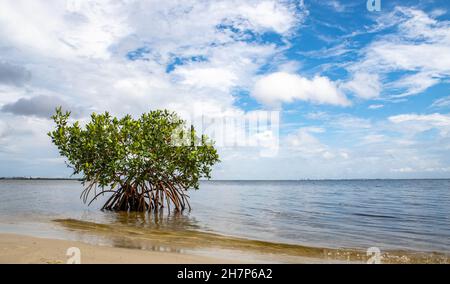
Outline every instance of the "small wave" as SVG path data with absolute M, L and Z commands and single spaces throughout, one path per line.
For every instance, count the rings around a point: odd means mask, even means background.
M 366 213 L 353 213 L 352 215 L 365 217 L 378 218 L 394 219 L 398 219 L 398 217 L 387 215 L 368 214 Z

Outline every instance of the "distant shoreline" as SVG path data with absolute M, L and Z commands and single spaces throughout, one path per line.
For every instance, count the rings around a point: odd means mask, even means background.
M 400 180 L 450 180 L 450 177 L 446 178 L 350 178 L 336 179 L 338 178 L 332 179 L 297 179 L 275 180 L 262 180 L 244 179 L 240 180 L 234 179 L 215 179 L 207 180 L 201 179 L 200 182 L 288 182 L 311 181 L 384 181 L 388 180 L 393 181 Z M 82 178 L 62 178 L 54 177 L 56 178 L 50 177 L 0 177 L 0 180 L 53 180 L 82 181 Z
M 54 178 L 36 177 L 0 177 L 0 180 L 65 180 L 78 181 L 82 181 L 82 179 L 80 178 Z

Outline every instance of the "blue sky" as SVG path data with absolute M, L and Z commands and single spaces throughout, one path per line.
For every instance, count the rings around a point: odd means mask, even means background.
M 239 117 L 255 111 L 277 111 L 280 116 L 279 134 L 270 133 L 270 143 L 276 143 L 277 154 L 264 155 L 258 147 L 219 147 L 223 162 L 214 169 L 214 178 L 223 179 L 384 178 L 450 178 L 450 5 L 448 1 L 381 1 L 381 11 L 368 11 L 366 0 L 294 1 L 261 0 L 235 1 L 84 1 L 61 1 L 4 1 L 0 14 L 0 176 L 41 176 L 64 177 L 71 174 L 45 134 L 53 125 L 48 118 L 57 104 L 73 111 L 75 118 L 85 122 L 91 112 L 109 111 L 119 116 L 129 113 L 136 116 L 151 109 L 168 108 L 192 118 L 204 115 L 211 117 Z

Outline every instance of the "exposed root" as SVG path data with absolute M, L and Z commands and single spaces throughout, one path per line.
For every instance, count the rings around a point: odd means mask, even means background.
M 113 193 L 103 205 L 102 210 L 121 211 L 133 211 L 142 212 L 146 211 L 150 212 L 152 211 L 157 212 L 165 206 L 170 210 L 173 205 L 173 209 L 180 212 L 186 209 L 191 210 L 191 207 L 189 203 L 189 196 L 184 193 L 188 190 L 183 185 L 166 182 L 160 182 L 153 184 L 147 182 L 136 184 L 123 183 L 116 189 L 101 189 L 99 193 L 97 193 L 97 187 L 95 182 L 90 182 L 83 191 L 80 197 L 86 204 L 92 189 L 94 197 L 90 200 L 89 205 L 100 196 L 106 193 Z

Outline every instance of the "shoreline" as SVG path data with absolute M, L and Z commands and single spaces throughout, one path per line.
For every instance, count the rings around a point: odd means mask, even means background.
M 310 182 L 331 181 L 390 181 L 396 181 L 419 180 L 450 180 L 450 177 L 434 178 L 436 177 L 425 177 L 421 178 L 322 178 L 324 179 L 316 178 L 310 178 L 288 179 L 229 179 L 200 179 L 201 182 L 302 182 L 306 181 Z M 0 177 L 0 180 L 13 181 L 82 181 L 82 178 L 76 178 L 54 177 Z
M 235 263 L 245 263 L 234 259 L 219 258 L 207 256 L 201 256 L 188 253 L 182 253 L 164 252 L 135 249 L 95 245 L 90 244 L 79 241 L 71 241 L 65 240 L 33 237 L 24 235 L 0 233 L 0 264 L 66 264 L 70 257 L 66 255 L 68 249 L 72 247 L 80 248 L 80 260 L 82 264 L 212 264 Z
M 87 263 L 120 263 L 195 264 L 206 264 L 210 263 L 231 264 L 247 263 L 253 264 L 300 263 L 342 263 L 347 261 L 324 257 L 324 251 L 320 249 L 280 243 L 273 243 L 262 241 L 215 234 L 206 232 L 188 230 L 180 231 L 165 230 L 163 229 L 149 230 L 136 227 L 113 226 L 72 219 L 60 219 L 51 221 L 55 228 L 48 227 L 49 224 L 43 223 L 34 230 L 17 230 L 14 225 L 6 230 L 0 229 L 0 263 L 65 263 L 65 250 L 70 247 L 87 247 L 89 251 L 95 251 L 95 255 L 101 254 L 101 259 L 88 257 Z M 130 257 L 120 259 L 114 258 L 118 249 Z M 38 250 L 43 258 L 36 258 L 34 250 Z M 302 252 L 291 254 L 291 250 L 296 251 L 299 247 Z M 150 256 L 149 260 L 143 260 L 141 255 Z M 25 258 L 28 254 L 32 256 L 29 260 Z M 30 229 L 29 224 L 25 224 L 25 228 Z M 112 258 L 106 258 L 108 254 L 112 254 Z M 163 256 L 157 258 L 152 256 Z
M 60 219 L 52 221 L 70 235 L 38 235 L 28 232 L 6 231 L 0 230 L 0 264 L 65 264 L 70 257 L 66 255 L 68 247 L 76 247 L 81 250 L 82 258 L 81 263 L 94 264 L 228 264 L 251 263 L 255 264 L 270 263 L 366 263 L 368 259 L 365 251 L 354 248 L 340 248 L 336 249 L 305 246 L 270 242 L 219 235 L 212 233 L 193 231 L 150 230 L 134 227 L 114 226 L 71 219 Z M 450 254 L 434 252 L 406 251 L 398 250 L 381 252 L 382 263 L 437 263 L 446 264 L 450 263 Z

